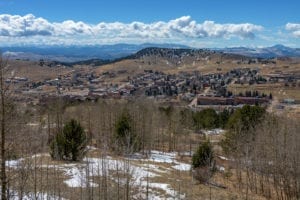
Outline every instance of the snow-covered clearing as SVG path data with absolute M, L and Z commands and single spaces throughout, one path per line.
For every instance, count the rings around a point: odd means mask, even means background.
M 138 188 L 139 193 L 134 196 L 135 199 L 145 199 L 148 187 L 148 199 L 165 199 L 184 198 L 185 194 L 180 194 L 167 183 L 170 175 L 174 170 L 185 171 L 189 171 L 192 165 L 181 162 L 176 159 L 177 155 L 175 152 L 167 153 L 156 151 L 150 151 L 147 158 L 141 154 L 137 153 L 132 156 L 125 157 L 112 157 L 108 156 L 96 157 L 85 157 L 81 163 L 66 163 L 38 166 L 44 168 L 55 168 L 63 172 L 67 177 L 63 182 L 69 187 L 98 187 L 97 181 L 97 177 L 106 176 L 115 181 L 119 181 L 124 184 L 129 183 L 131 187 Z M 7 161 L 7 166 L 16 169 L 22 166 L 22 164 L 25 159 L 21 158 L 22 159 Z M 155 177 L 162 177 L 166 175 L 165 181 L 156 181 L 152 179 Z M 32 159 L 43 156 L 48 156 L 50 155 L 41 154 L 30 157 Z M 88 148 L 94 151 L 96 148 Z

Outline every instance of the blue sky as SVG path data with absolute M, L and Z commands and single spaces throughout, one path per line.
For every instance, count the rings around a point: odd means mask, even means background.
M 173 0 L 74 0 L 0 0 L 0 45 L 90 45 L 99 44 L 155 42 L 160 43 L 176 43 L 185 44 L 196 47 L 266 46 L 281 44 L 294 47 L 300 47 L 300 0 L 279 1 L 263 0 Z

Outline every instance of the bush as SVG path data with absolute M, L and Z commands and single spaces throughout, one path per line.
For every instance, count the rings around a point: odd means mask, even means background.
M 194 169 L 193 175 L 196 180 L 203 184 L 208 183 L 210 179 L 212 176 L 212 169 L 211 171 L 210 167 L 197 167 L 199 168 Z
M 51 156 L 53 159 L 62 160 L 68 160 L 77 161 L 81 158 L 82 158 L 85 153 L 85 151 L 87 143 L 87 138 L 83 128 L 82 127 L 79 122 L 73 119 L 68 122 L 65 125 L 62 132 L 58 133 L 55 137 L 53 141 L 51 142 L 50 147 L 51 153 L 50 151 Z

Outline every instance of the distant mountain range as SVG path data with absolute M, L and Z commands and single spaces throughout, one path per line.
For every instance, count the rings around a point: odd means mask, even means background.
M 1 50 L 4 54 L 9 55 L 10 58 L 37 60 L 43 59 L 46 60 L 53 60 L 63 62 L 74 62 L 84 60 L 99 59 L 108 60 L 112 60 L 118 58 L 125 57 L 134 54 L 142 49 L 150 47 L 169 48 L 179 49 L 184 48 L 191 48 L 185 45 L 173 44 L 158 44 L 146 43 L 144 44 L 125 44 L 103 45 L 79 46 L 40 46 L 8 47 L 0 47 Z
M 279 57 L 300 57 L 300 49 L 298 48 L 292 48 L 284 46 L 279 44 L 271 47 L 259 48 L 255 48 L 237 47 L 231 48 L 217 49 L 225 53 L 230 53 L 242 55 L 252 57 L 268 58 Z
M 188 46 L 176 44 L 160 44 L 147 43 L 143 44 L 117 44 L 111 45 L 77 46 L 39 46 L 9 47 L 0 47 L 1 51 L 12 59 L 19 59 L 40 60 L 40 59 L 64 62 L 76 62 L 84 60 L 91 60 L 95 59 L 108 60 L 112 60 L 133 55 L 138 52 L 146 48 L 152 47 L 173 49 L 196 50 Z M 263 48 L 255 48 L 237 47 L 229 48 L 209 49 L 211 50 L 218 51 L 226 53 L 235 54 L 251 57 L 269 58 L 276 57 L 300 57 L 300 49 L 287 47 L 282 45 L 275 45 L 275 46 Z

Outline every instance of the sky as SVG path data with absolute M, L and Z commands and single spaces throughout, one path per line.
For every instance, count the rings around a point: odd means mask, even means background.
M 242 46 L 249 47 L 263 47 L 279 44 L 300 48 L 300 0 L 294 0 L 175 0 L 0 0 L 0 46 L 45 45 L 95 45 L 125 43 L 137 44 L 144 43 L 167 43 L 182 44 L 202 48 L 217 48 Z

